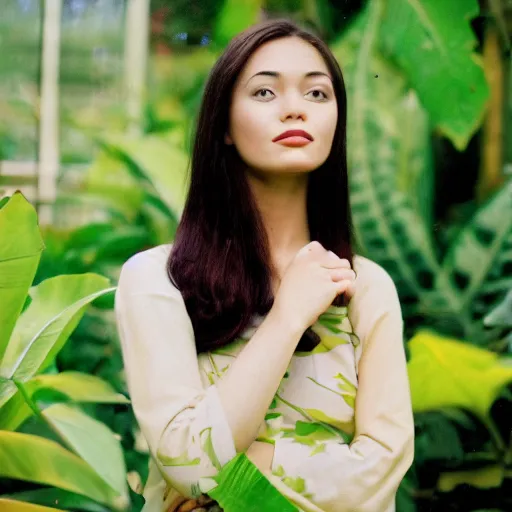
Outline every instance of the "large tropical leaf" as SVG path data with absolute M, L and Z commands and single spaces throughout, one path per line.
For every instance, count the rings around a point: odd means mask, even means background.
M 119 442 L 111 431 L 103 424 L 83 413 L 78 408 L 69 406 L 65 404 L 54 404 L 42 412 L 43 416 L 71 449 L 79 456 L 121 497 L 126 501 L 128 500 L 128 490 L 126 478 L 126 469 L 122 450 Z
M 150 135 L 139 138 L 130 138 L 118 136 L 109 137 L 101 141 L 107 150 L 123 159 L 134 176 L 146 180 L 150 187 L 148 191 L 152 189 L 168 208 L 170 213 L 179 217 L 185 202 L 187 183 L 188 156 L 184 151 L 174 144 L 164 135 Z M 140 182 L 141 187 L 144 182 Z
M 379 37 L 383 50 L 397 62 L 418 94 L 423 104 L 427 109 L 433 122 L 444 134 L 448 136 L 459 150 L 463 149 L 481 122 L 489 91 L 480 60 L 474 52 L 477 41 L 470 24 L 471 19 L 479 14 L 478 0 L 450 1 L 426 0 L 374 0 L 385 5 L 385 11 L 381 24 Z
M 200 483 L 201 489 L 218 502 L 224 512 L 237 512 L 242 510 L 246 512 L 254 512 L 264 510 L 268 512 L 298 512 L 298 508 L 284 496 L 278 490 L 258 468 L 243 453 L 238 455 L 224 466 L 216 477 L 209 479 L 202 479 Z
M 84 274 L 82 275 L 65 275 L 47 279 L 32 289 L 30 294 L 32 301 L 20 317 L 17 323 L 6 354 L 0 368 L 0 376 L 8 381 L 0 381 L 0 406 L 15 393 L 8 380 L 26 381 L 32 377 L 40 370 L 44 370 L 52 361 L 80 320 L 88 304 L 97 298 L 116 289 L 108 287 L 108 279 L 94 274 Z
M 65 248 L 64 258 L 68 265 L 74 267 L 76 272 L 93 270 L 98 272 L 98 267 L 105 263 L 117 263 L 121 264 L 134 254 L 151 245 L 151 235 L 144 227 L 135 225 L 117 225 L 113 223 L 93 223 L 80 227 L 71 233 Z
M 60 507 L 58 510 L 74 510 L 86 512 L 110 512 L 109 508 L 96 502 L 91 499 L 84 496 L 57 488 L 38 488 L 40 489 L 29 490 L 7 495 L 4 495 L 5 499 L 20 502 L 27 502 L 42 507 L 49 507 L 56 504 Z M 0 497 L 0 510 L 5 510 L 1 507 L 2 502 Z
M 410 357 L 408 368 L 413 408 L 415 412 L 423 412 L 452 407 L 463 408 L 473 413 L 482 421 L 487 424 L 491 407 L 505 385 L 512 381 L 512 366 L 506 364 L 494 353 L 455 339 L 447 338 L 428 331 L 420 331 L 409 341 Z
M 58 509 L 39 505 L 5 498 L 0 498 L 0 510 L 3 512 L 57 512 L 62 509 Z
M 37 436 L 12 432 L 0 431 L 0 476 L 53 486 L 87 496 L 101 503 L 113 505 L 119 502 L 118 497 L 111 487 L 84 461 L 55 442 Z
M 24 197 L 21 193 L 15 193 L 0 210 L 0 333 L 0 363 L 4 355 L 13 329 L 25 303 L 28 291 L 33 281 L 44 245 L 38 228 L 36 211 Z
M 430 153 L 426 117 L 412 91 L 407 90 L 403 77 L 379 55 L 376 48 L 383 10 L 381 2 L 370 2 L 341 39 L 331 46 L 344 71 L 350 104 L 348 124 L 351 202 L 358 241 L 361 245 L 360 251 L 379 263 L 390 272 L 400 291 L 405 317 L 419 314 L 421 307 L 419 300 L 431 295 L 434 277 L 440 270 L 429 228 L 430 216 L 426 201 L 418 202 L 415 198 L 421 186 L 432 186 L 421 175 L 429 172 Z M 404 130 L 416 135 L 403 137 Z M 430 197 L 430 192 L 426 189 L 426 198 Z
M 487 203 L 479 209 L 453 242 L 443 262 L 443 267 L 436 280 L 437 287 L 443 291 L 450 287 L 455 298 L 457 315 L 466 317 L 465 325 L 471 326 L 464 335 L 474 341 L 483 344 L 486 340 L 481 331 L 483 327 L 482 319 L 488 311 L 498 304 L 512 286 L 512 179 Z
M 37 401 L 39 393 L 47 390 L 56 391 L 75 402 L 89 403 L 130 403 L 127 398 L 113 389 L 109 383 L 95 376 L 72 371 L 55 374 L 45 374 L 34 377 L 24 385 L 24 390 L 30 399 Z M 14 430 L 34 413 L 27 403 L 19 390 L 0 410 L 0 430 Z
M 512 328 L 512 288 L 511 288 L 502 302 L 497 305 L 484 319 L 484 324 L 487 326 L 497 326 L 501 327 Z
M 120 212 L 128 222 L 133 222 L 141 206 L 144 199 L 144 191 L 140 186 L 137 179 L 132 176 L 128 171 L 124 163 L 117 157 L 105 151 L 100 151 L 98 155 L 86 172 L 84 182 L 84 187 L 87 193 L 100 198 L 104 202 L 102 206 Z M 82 192 L 77 196 L 82 197 Z

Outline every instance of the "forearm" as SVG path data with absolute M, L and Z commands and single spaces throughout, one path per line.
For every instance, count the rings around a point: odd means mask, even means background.
M 243 452 L 247 450 L 254 440 L 283 377 L 303 331 L 300 327 L 291 325 L 287 322 L 275 311 L 271 310 L 254 335 L 232 364 L 223 379 L 217 383 L 218 393 L 230 426 L 235 446 L 237 452 Z
M 254 441 L 247 450 L 246 455 L 253 464 L 262 472 L 271 471 L 273 458 L 274 454 L 274 444 L 268 443 L 266 442 Z

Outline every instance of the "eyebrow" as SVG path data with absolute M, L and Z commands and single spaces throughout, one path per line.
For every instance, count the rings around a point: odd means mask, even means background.
M 281 73 L 273 71 L 260 71 L 252 76 L 247 80 L 246 84 L 253 78 L 257 76 L 268 76 L 276 78 L 280 78 L 282 76 Z M 327 73 L 320 71 L 312 71 L 305 74 L 304 77 L 305 78 L 321 76 L 324 76 L 328 78 L 332 81 L 332 78 Z

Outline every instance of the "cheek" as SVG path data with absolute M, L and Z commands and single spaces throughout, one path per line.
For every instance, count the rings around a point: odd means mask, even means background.
M 238 150 L 241 154 L 261 151 L 261 145 L 265 143 L 269 137 L 269 123 L 261 109 L 257 110 L 249 103 L 242 102 L 233 106 L 230 127 L 230 134 Z
M 324 116 L 324 121 L 321 126 L 323 130 L 323 138 L 329 147 L 330 148 L 332 144 L 336 130 L 338 117 L 337 116 L 337 110 L 335 109 Z

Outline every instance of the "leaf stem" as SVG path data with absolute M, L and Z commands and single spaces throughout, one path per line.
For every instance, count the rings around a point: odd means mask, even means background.
M 17 380 L 13 380 L 15 385 L 23 397 L 23 398 L 27 404 L 36 416 L 44 421 L 45 420 L 40 409 L 32 399 L 26 389 L 23 383 Z

